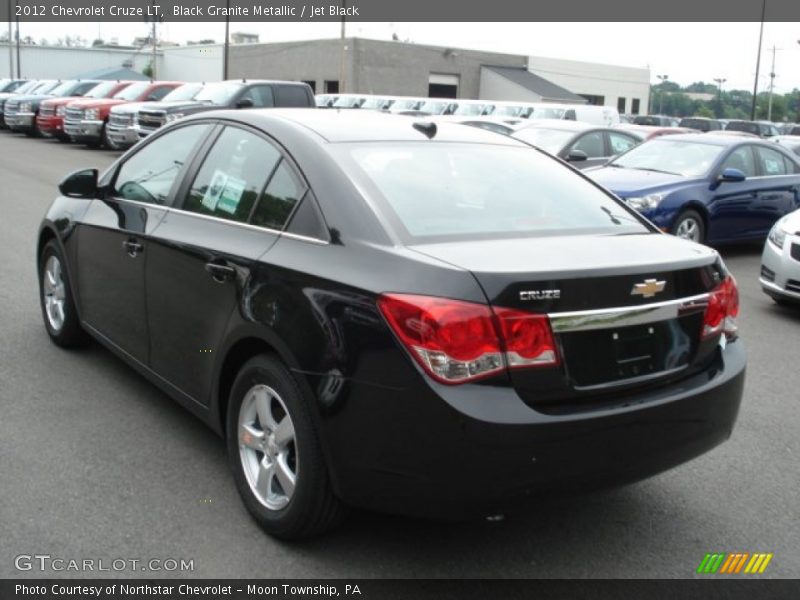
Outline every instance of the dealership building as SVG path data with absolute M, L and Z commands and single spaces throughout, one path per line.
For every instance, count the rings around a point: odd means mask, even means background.
M 382 41 L 355 37 L 351 38 L 274 43 L 235 43 L 230 46 L 229 78 L 302 80 L 310 84 L 316 93 L 355 93 L 414 96 L 426 96 L 533 102 L 585 103 L 615 107 L 622 113 L 646 113 L 649 102 L 650 69 L 532 56 L 509 54 L 395 41 Z M 139 67 L 149 59 L 151 50 L 122 51 L 104 48 L 46 48 L 39 46 L 22 46 L 23 75 L 27 77 L 69 77 L 101 67 L 123 58 Z M 159 47 L 156 53 L 157 76 L 163 80 L 216 81 L 222 79 L 224 54 L 223 44 Z M 8 76 L 8 61 L 1 58 L 8 50 L 0 45 L 0 77 Z

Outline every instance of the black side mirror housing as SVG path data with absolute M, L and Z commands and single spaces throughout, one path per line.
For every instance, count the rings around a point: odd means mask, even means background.
M 59 184 L 58 189 L 63 196 L 74 198 L 96 198 L 98 191 L 98 169 L 86 169 L 73 172 L 65 177 Z
M 254 107 L 254 103 L 252 99 L 248 98 L 242 98 L 237 101 L 235 105 L 237 109 L 250 108 Z
M 577 149 L 573 149 L 568 152 L 567 158 L 567 162 L 580 162 L 588 160 L 588 155 L 584 151 Z

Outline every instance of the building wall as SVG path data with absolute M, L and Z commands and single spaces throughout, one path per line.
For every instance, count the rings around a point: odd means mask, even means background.
M 579 95 L 604 96 L 604 105 L 616 108 L 619 97 L 627 98 L 625 112 L 631 112 L 632 98 L 638 98 L 640 102 L 640 114 L 646 114 L 649 105 L 650 73 L 649 68 L 637 68 L 531 56 L 528 61 L 528 70 Z
M 73 48 L 50 46 L 20 46 L 20 61 L 21 70 L 23 78 L 67 79 L 80 74 L 105 68 L 120 67 L 128 60 L 133 62 L 133 70 L 141 72 L 150 62 L 152 54 L 135 51 L 105 48 Z M 4 44 L 0 46 L 0 77 L 9 77 L 8 45 Z M 15 75 L 16 77 L 16 49 L 12 46 Z
M 480 99 L 500 101 L 535 102 L 541 102 L 543 97 L 517 84 L 489 69 L 481 68 L 480 85 Z
M 344 42 L 345 47 L 344 62 L 345 79 L 344 92 L 394 95 L 427 96 L 430 74 L 456 75 L 459 79 L 458 97 L 478 98 L 480 90 L 480 66 L 485 64 L 520 67 L 526 67 L 526 58 L 522 56 L 482 52 L 450 48 L 356 38 L 347 38 Z M 342 41 L 338 39 L 268 44 L 251 44 L 231 47 L 230 71 L 232 77 L 241 77 L 316 81 L 316 92 L 322 93 L 324 80 L 339 80 L 342 66 Z
M 208 82 L 221 81 L 223 74 L 223 44 L 214 44 L 212 45 L 198 45 L 163 48 L 161 59 L 158 65 L 157 75 L 160 79 L 169 80 Z

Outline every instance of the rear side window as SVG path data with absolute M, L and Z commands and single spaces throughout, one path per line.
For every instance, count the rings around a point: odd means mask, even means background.
M 408 142 L 391 144 L 351 144 L 335 151 L 343 153 L 342 162 L 390 222 L 400 237 L 418 241 L 446 241 L 450 239 L 479 239 L 587 232 L 632 233 L 649 231 L 630 211 L 606 193 L 558 161 L 533 149 L 485 144 L 425 143 Z
M 305 187 L 284 159 L 277 168 L 266 189 L 264 194 L 253 215 L 252 224 L 279 230 L 283 229 L 294 207 L 302 197 L 305 191 Z
M 761 147 L 757 147 L 756 150 L 763 175 L 768 176 L 787 175 L 786 164 L 783 155 L 779 152 L 769 148 Z
M 277 86 L 275 89 L 275 105 L 282 107 L 308 107 L 313 106 L 306 89 L 301 86 Z
M 206 157 L 188 193 L 182 209 L 196 213 L 241 222 L 247 222 L 254 205 L 276 164 L 280 159 L 280 153 L 273 145 L 257 135 L 235 127 L 228 127 L 223 131 Z
M 123 163 L 116 176 L 113 195 L 119 198 L 159 205 L 166 204 L 173 185 L 185 162 L 189 160 L 192 152 L 208 130 L 208 124 L 197 124 L 180 127 L 164 134 L 144 146 Z

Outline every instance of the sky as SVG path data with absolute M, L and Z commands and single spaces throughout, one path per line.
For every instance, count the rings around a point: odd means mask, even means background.
M 352 22 L 347 24 L 347 35 L 390 40 L 394 32 L 402 39 L 419 43 L 650 68 L 652 82 L 657 83 L 656 75 L 667 75 L 669 79 L 683 85 L 702 80 L 711 83 L 716 78 L 725 78 L 724 89 L 752 89 L 758 45 L 759 23 L 428 23 L 368 23 Z M 800 23 L 768 23 L 764 25 L 759 90 L 765 90 L 769 84 L 773 45 L 776 49 L 774 90 L 782 94 L 800 86 Z M 68 33 L 91 40 L 100 37 L 106 40 L 116 37 L 120 44 L 129 43 L 133 37 L 148 35 L 148 25 L 127 23 L 21 23 L 21 36 L 54 40 Z M 317 23 L 231 22 L 231 30 L 259 34 L 261 42 L 339 37 L 340 23 Z M 183 44 L 188 40 L 210 38 L 220 42 L 224 37 L 224 23 L 195 23 L 165 22 L 159 26 L 159 37 Z

